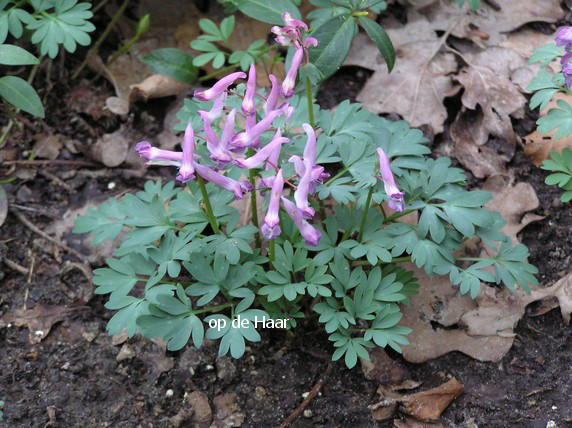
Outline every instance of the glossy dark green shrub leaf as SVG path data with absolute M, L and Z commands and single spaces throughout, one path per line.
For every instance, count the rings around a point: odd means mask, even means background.
M 359 21 L 361 25 L 366 31 L 369 37 L 374 41 L 386 63 L 388 67 L 388 71 L 391 72 L 395 63 L 395 50 L 390 38 L 382 27 L 374 21 L 366 17 L 360 17 Z
M 319 42 L 318 46 L 309 50 L 310 61 L 320 72 L 324 78 L 331 76 L 340 68 L 348 54 L 354 36 L 355 28 L 355 18 L 349 15 L 342 15 L 331 18 L 315 30 L 312 34 Z
M 15 107 L 33 115 L 41 118 L 45 117 L 44 109 L 41 100 L 33 87 L 27 81 L 15 76 L 5 76 L 0 79 L 0 96 Z
M 143 61 L 157 73 L 166 75 L 184 83 L 190 84 L 195 80 L 198 74 L 198 68 L 193 65 L 193 59 L 191 56 L 179 49 L 173 48 L 162 48 L 154 51 L 143 58 Z

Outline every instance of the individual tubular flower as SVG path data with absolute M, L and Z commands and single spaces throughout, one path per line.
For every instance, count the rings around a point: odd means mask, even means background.
M 178 166 L 181 164 L 183 153 L 167 150 L 163 150 L 155 147 L 146 141 L 140 141 L 135 147 L 135 149 L 139 155 L 147 160 L 147 165 L 169 165 Z
M 244 194 L 252 190 L 252 187 L 248 181 L 237 181 L 218 173 L 210 168 L 199 164 L 195 162 L 194 164 L 196 171 L 202 178 L 219 186 L 235 194 L 235 199 L 242 199 Z
M 572 44 L 572 27 L 562 27 L 557 31 L 555 40 L 557 46 L 566 46 L 567 48 L 571 46 Z
M 283 109 L 279 109 L 273 111 L 269 113 L 261 120 L 255 125 L 251 127 L 247 126 L 246 131 L 240 133 L 234 136 L 231 141 L 231 145 L 235 146 L 237 148 L 249 147 L 264 133 L 269 129 L 272 123 L 276 118 L 284 113 Z
M 193 128 L 191 123 L 189 123 L 186 128 L 183 140 L 182 149 L 182 163 L 179 169 L 179 172 L 176 178 L 180 181 L 184 183 L 194 178 L 194 162 L 193 158 L 195 145 Z
M 205 114 L 211 124 L 221 116 L 223 112 L 224 102 L 226 99 L 226 93 L 222 92 L 219 96 L 215 98 L 214 103 L 210 111 L 207 112 L 199 109 L 198 113 L 203 117 L 201 113 Z
M 243 72 L 235 72 L 225 77 L 220 80 L 211 88 L 205 91 L 194 91 L 194 97 L 199 100 L 204 101 L 208 101 L 212 100 L 220 95 L 227 90 L 230 85 L 234 83 L 237 79 L 246 77 L 246 74 Z
M 255 95 L 256 93 L 256 70 L 254 64 L 251 64 L 250 66 L 246 89 L 241 107 L 242 111 L 245 115 L 251 115 L 256 113 Z
M 296 205 L 285 197 L 281 197 L 284 208 L 299 230 L 307 245 L 312 246 L 317 246 L 322 236 L 320 232 L 314 228 L 305 220 L 303 218 Z
M 385 192 L 389 198 L 389 206 L 396 211 L 403 212 L 405 207 L 404 200 L 404 192 L 400 191 L 396 184 L 394 176 L 390 166 L 390 160 L 386 153 L 379 147 L 377 150 L 379 157 L 381 176 L 384 183 Z
M 205 135 L 207 147 L 210 153 L 210 158 L 215 161 L 225 164 L 230 162 L 232 158 L 223 139 L 226 130 L 228 134 L 228 128 L 232 127 L 232 132 L 234 129 L 234 120 L 235 110 L 232 110 L 227 119 L 220 143 L 218 138 L 212 127 L 211 123 L 208 118 L 208 112 L 202 111 L 197 111 L 203 120 L 204 127 L 203 128 Z
M 281 17 L 287 27 L 293 27 L 302 28 L 306 31 L 308 30 L 308 26 L 303 21 L 292 18 L 291 14 L 288 12 L 284 12 Z
M 318 45 L 318 41 L 316 38 L 310 37 L 308 37 L 304 39 L 303 45 L 305 48 L 309 48 L 310 46 L 314 47 L 317 47 Z
M 295 167 L 300 176 L 300 180 L 294 195 L 295 202 L 302 215 L 307 219 L 313 218 L 315 214 L 315 210 L 309 205 L 308 196 L 310 194 L 312 182 L 312 173 L 315 166 L 316 158 L 316 139 L 314 130 L 309 124 L 302 124 L 303 127 L 308 137 L 304 152 L 303 162 L 298 156 L 292 156 L 290 161 L 295 163 Z
M 302 47 L 298 47 L 293 57 L 290 67 L 284 80 L 281 86 L 281 95 L 286 99 L 292 97 L 294 90 L 297 74 L 301 64 L 303 57 L 304 53 L 304 49 Z
M 282 170 L 279 170 L 273 182 L 268 210 L 264 220 L 264 224 L 261 229 L 262 234 L 266 239 L 271 240 L 280 235 L 281 231 L 279 224 L 279 214 L 280 202 L 282 195 L 284 183 L 282 172 Z
M 271 74 L 269 78 L 272 84 L 271 89 L 264 107 L 265 114 L 267 114 L 275 109 L 277 102 L 279 94 L 279 86 L 277 80 L 275 76 Z
M 235 159 L 234 163 L 241 168 L 245 168 L 250 169 L 255 168 L 259 166 L 263 163 L 276 151 L 280 152 L 281 147 L 283 143 L 289 142 L 289 139 L 281 136 L 280 130 L 278 129 L 275 134 L 272 140 L 267 145 L 260 149 L 252 156 L 247 159 L 239 158 Z

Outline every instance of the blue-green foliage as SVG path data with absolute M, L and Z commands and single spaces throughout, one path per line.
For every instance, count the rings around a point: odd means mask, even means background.
M 67 51 L 73 53 L 77 49 L 77 45 L 87 46 L 92 42 L 89 33 L 95 30 L 95 26 L 89 21 L 93 16 L 91 10 L 91 2 L 78 2 L 78 0 L 28 0 L 24 1 L 6 0 L 0 0 L 0 44 L 5 41 L 9 33 L 16 38 L 22 37 L 25 29 L 30 33 L 32 43 L 39 45 L 40 55 L 47 55 L 51 58 L 56 58 L 61 44 Z M 32 13 L 27 12 L 24 7 L 26 3 L 30 5 Z
M 334 345 L 333 360 L 343 358 L 349 367 L 354 367 L 358 357 L 367 358 L 367 349 L 377 345 L 401 352 L 409 329 L 398 324 L 402 317 L 399 305 L 408 304 L 419 286 L 412 272 L 396 264 L 409 258 L 430 274 L 449 275 L 453 286 L 458 286 L 462 294 L 477 295 L 482 281 L 527 289 L 535 283 L 535 268 L 523 261 L 529 254 L 523 245 L 514 246 L 500 230 L 504 224 L 498 215 L 482 207 L 491 198 L 487 192 L 465 190 L 465 175 L 446 158 L 431 159 L 422 133 L 409 127 L 405 121 L 392 122 L 372 114 L 347 101 L 340 104 L 335 112 L 317 110 L 317 126 L 322 130 L 318 140 L 318 162 L 326 166 L 332 177 L 315 190 L 319 199 L 336 201 L 336 206 L 316 225 L 324 234 L 318 247 L 307 247 L 287 215 L 281 214 L 282 234 L 277 238 L 273 263 L 254 246 L 256 228 L 250 225 L 238 226 L 239 213 L 232 205 L 231 193 L 207 183 L 207 189 L 216 219 L 224 233 L 213 234 L 202 206 L 203 200 L 198 187 L 193 181 L 184 189 L 168 184 L 148 182 L 143 191 L 110 200 L 77 221 L 76 232 L 93 234 L 95 243 L 118 237 L 121 231 L 127 232 L 107 267 L 95 270 L 96 293 L 109 295 L 108 308 L 117 311 L 106 328 L 114 334 L 126 328 L 130 336 L 137 333 L 167 339 L 169 349 L 178 350 L 190 341 L 198 348 L 205 338 L 220 339 L 219 353 L 240 357 L 244 352 L 246 343 L 261 340 L 252 323 L 243 328 L 232 321 L 288 319 L 285 328 L 294 329 L 300 320 L 315 312 Z M 406 212 L 385 216 L 379 205 L 388 200 L 382 182 L 378 178 L 376 147 L 381 147 L 390 156 L 399 187 L 405 192 Z M 291 154 L 302 155 L 306 140 L 298 132 L 302 122 L 308 121 L 303 98 L 298 111 L 283 134 L 292 139 L 280 162 L 286 176 L 294 172 L 288 159 Z M 493 258 L 479 260 L 457 259 L 455 255 L 465 240 L 476 235 L 496 254 Z M 183 127 L 192 119 L 192 112 L 209 104 L 191 101 L 180 116 Z M 419 213 L 418 225 L 400 222 L 401 216 L 411 212 Z M 372 202 L 363 223 L 367 195 L 372 187 Z M 269 137 L 264 136 L 261 143 L 266 145 Z M 314 200 L 316 211 L 321 209 Z
M 557 94 L 562 93 L 569 95 L 572 93 L 567 86 L 562 72 L 553 74 L 548 66 L 554 61 L 564 56 L 564 50 L 553 42 L 536 49 L 529 60 L 529 64 L 540 64 L 542 68 L 539 71 L 537 76 L 533 78 L 527 89 L 533 93 L 530 103 L 530 109 L 538 108 L 542 113 Z M 561 197 L 562 202 L 569 202 L 572 198 L 572 152 L 566 148 L 562 153 L 554 152 L 549 153 L 551 159 L 543 160 L 542 169 L 553 172 L 545 181 L 547 185 L 557 185 L 566 192 Z M 537 122 L 539 132 L 543 134 L 554 133 L 554 138 L 559 139 L 569 137 L 572 133 L 572 108 L 568 102 L 563 99 L 558 99 L 555 107 L 549 109 L 547 113 L 539 118 Z

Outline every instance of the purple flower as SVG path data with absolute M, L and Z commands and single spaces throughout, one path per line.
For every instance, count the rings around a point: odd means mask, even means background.
M 256 113 L 255 95 L 256 93 L 256 70 L 254 64 L 251 64 L 248 77 L 247 85 L 242 104 L 241 109 L 245 115 L 251 115 Z
M 270 143 L 258 150 L 256 154 L 247 159 L 239 158 L 235 159 L 234 163 L 241 168 L 245 168 L 250 169 L 255 168 L 259 166 L 263 163 L 276 151 L 280 152 L 281 145 L 284 143 L 289 142 L 289 139 L 281 136 L 280 130 L 278 129 Z
M 210 111 L 207 112 L 199 109 L 198 113 L 201 114 L 201 112 L 205 113 L 208 120 L 211 124 L 221 116 L 223 111 L 224 103 L 226 99 L 226 94 L 224 92 L 214 99 L 214 103 Z M 203 117 L 203 115 L 200 116 Z
M 264 224 L 261 229 L 263 236 L 270 240 L 274 239 L 281 234 L 281 230 L 279 224 L 279 216 L 280 200 L 282 196 L 284 181 L 281 169 L 279 171 L 274 179 L 274 182 L 272 188 L 268 210 L 264 220 Z
M 318 41 L 316 38 L 310 37 L 308 37 L 304 39 L 304 43 L 303 44 L 304 48 L 309 48 L 310 46 L 317 47 L 318 45 Z
M 184 183 L 194 178 L 194 173 L 193 158 L 195 145 L 193 128 L 191 123 L 189 123 L 185 131 L 183 140 L 182 149 L 182 163 L 179 169 L 179 172 L 176 178 L 180 181 Z
M 271 89 L 264 107 L 265 114 L 267 114 L 275 109 L 277 103 L 279 92 L 279 86 L 277 80 L 273 74 L 269 75 L 269 79 L 272 85 Z
M 219 186 L 235 194 L 235 199 L 242 199 L 244 194 L 252 190 L 252 187 L 248 181 L 237 181 L 218 173 L 210 168 L 199 164 L 195 162 L 194 164 L 196 171 L 202 178 Z
M 555 40 L 557 46 L 566 46 L 572 44 L 572 27 L 562 27 L 557 31 Z
M 281 87 L 281 95 L 287 99 L 293 96 L 294 90 L 297 74 L 301 64 L 303 57 L 304 53 L 304 49 L 300 46 L 296 51 L 293 57 L 290 67 L 284 80 Z
M 183 154 L 182 152 L 178 152 L 166 150 L 159 149 L 153 146 L 147 141 L 143 141 L 138 143 L 135 147 L 135 149 L 139 155 L 148 160 L 147 164 L 151 164 L 170 165 L 179 166 L 182 160 Z
M 376 149 L 379 156 L 380 169 L 382 178 L 384 184 L 385 191 L 389 199 L 389 206 L 396 211 L 403 212 L 405 208 L 404 200 L 403 198 L 405 193 L 400 191 L 396 184 L 394 176 L 390 166 L 390 160 L 386 153 L 380 148 Z
M 231 145 L 232 145 L 238 148 L 248 147 L 252 145 L 260 136 L 268 130 L 272 123 L 276 118 L 284 113 L 284 111 L 280 109 L 273 111 L 269 113 L 259 122 L 255 125 L 249 128 L 247 125 L 247 130 L 234 136 L 231 141 Z
M 234 81 L 240 78 L 244 79 L 247 75 L 243 72 L 235 72 L 221 79 L 211 88 L 207 90 L 203 91 L 194 91 L 194 97 L 199 100 L 204 101 L 208 101 L 213 99 L 217 97 L 227 90 L 230 85 L 234 83 Z
M 282 19 L 286 25 L 286 26 L 291 27 L 295 27 L 302 28 L 307 31 L 308 30 L 308 26 L 302 21 L 301 20 L 293 19 L 290 13 L 285 11 L 282 15 Z
M 294 222 L 298 228 L 307 245 L 312 246 L 317 246 L 321 238 L 321 233 L 310 225 L 307 221 L 303 219 L 302 214 L 298 210 L 297 206 L 292 202 L 283 196 L 281 199 L 283 204 L 286 211 L 290 217 Z
M 223 164 L 228 163 L 232 160 L 232 157 L 228 151 L 225 143 L 222 138 L 225 137 L 225 129 L 228 134 L 228 128 L 232 127 L 231 133 L 234 129 L 234 121 L 235 109 L 229 115 L 223 131 L 223 135 L 221 137 L 221 142 L 219 142 L 216 134 L 212 128 L 212 126 L 208 118 L 208 112 L 202 111 L 197 111 L 203 120 L 204 125 L 203 129 L 205 133 L 207 147 L 210 153 L 210 158 Z

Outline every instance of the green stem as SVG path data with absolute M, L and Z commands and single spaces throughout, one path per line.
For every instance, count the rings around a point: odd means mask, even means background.
M 256 247 L 261 249 L 261 238 L 259 229 L 259 225 L 257 205 L 256 180 L 256 173 L 254 169 L 249 169 L 249 181 L 253 188 L 251 192 L 251 200 L 252 222 L 257 229 L 255 236 Z M 253 156 L 253 150 L 248 148 L 247 152 L 247 156 Z
M 270 265 L 274 262 L 275 258 L 275 241 L 273 238 L 271 241 L 270 239 L 268 250 L 269 248 L 269 261 Z
M 212 312 L 216 312 L 229 307 L 234 307 L 234 303 L 227 303 L 223 304 L 211 307 L 201 309 L 194 311 L 192 311 L 192 314 L 196 315 L 198 314 Z
M 307 76 L 306 79 L 306 92 L 308 107 L 309 118 L 310 124 L 314 129 L 315 127 L 315 123 L 313 107 L 313 101 L 312 88 L 310 80 Z
M 359 231 L 358 239 L 358 243 L 362 241 L 364 231 L 367 220 L 367 216 L 370 206 L 374 188 L 372 185 L 369 190 L 363 215 Z
M 474 257 L 476 258 L 466 257 L 455 258 L 456 261 L 472 261 L 477 262 L 485 260 L 491 260 L 486 258 L 482 258 Z
M 90 50 L 88 54 L 84 60 L 76 70 L 72 76 L 72 80 L 76 79 L 87 64 L 90 55 L 97 54 L 100 47 L 107 37 L 119 19 L 123 14 L 128 5 L 130 0 L 124 0 L 123 2 L 108 24 L 104 31 L 94 45 Z
M 204 179 L 198 174 L 196 174 L 197 179 L 202 195 L 206 214 L 212 229 L 217 234 L 221 234 L 221 231 L 218 225 L 215 217 L 213 211 L 205 184 Z
M 403 212 L 397 212 L 390 216 L 385 218 L 383 222 L 385 224 L 393 221 L 397 219 L 413 212 L 418 211 L 416 210 L 407 210 Z
M 403 257 L 393 258 L 390 263 L 382 262 L 377 263 L 379 264 L 400 263 L 405 262 L 410 262 L 412 257 L 408 256 L 407 257 Z M 354 267 L 361 266 L 367 266 L 372 265 L 366 260 L 358 260 L 360 261 L 356 261 L 352 262 L 352 266 Z

